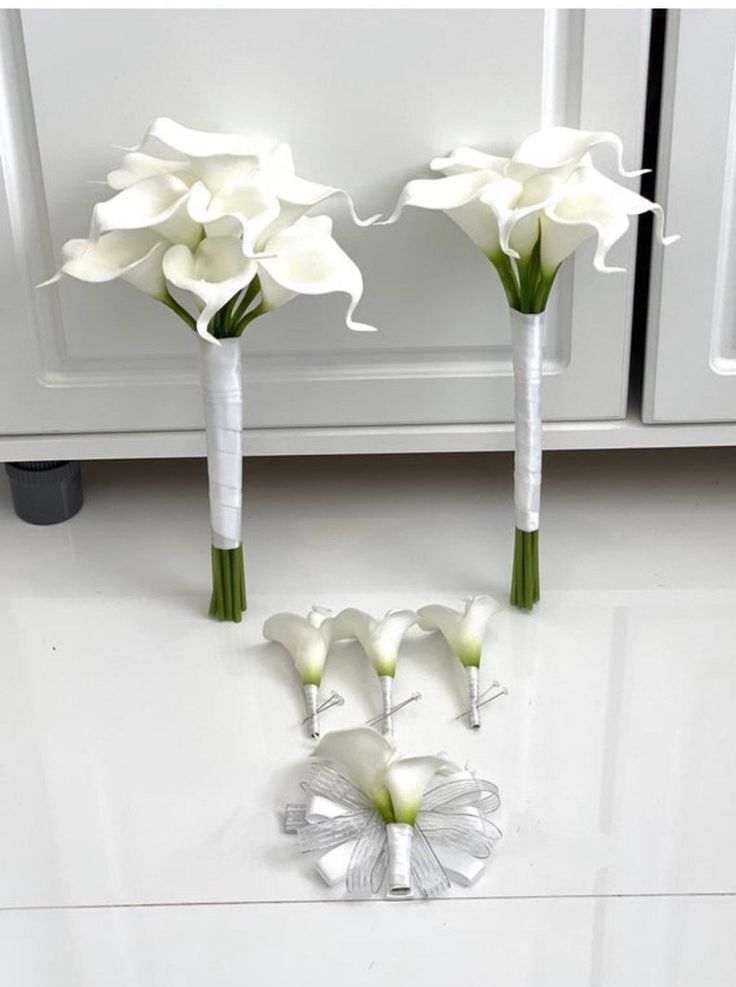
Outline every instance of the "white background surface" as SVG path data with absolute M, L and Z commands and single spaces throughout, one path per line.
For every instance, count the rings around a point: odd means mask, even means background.
M 7 562 L 0 575 L 0 761 L 6 798 L 0 820 L 0 980 L 16 987 L 262 983 L 398 983 L 419 975 L 439 985 L 455 970 L 467 983 L 488 967 L 505 983 L 535 986 L 726 984 L 736 973 L 732 933 L 736 887 L 733 693 L 736 673 L 733 490 L 736 471 L 729 451 L 685 453 L 559 454 L 547 457 L 542 551 L 543 603 L 533 616 L 504 611 L 495 622 L 484 653 L 483 675 L 503 680 L 511 694 L 490 706 L 477 735 L 452 718 L 463 708 L 463 677 L 439 642 L 417 635 L 402 653 L 396 685 L 398 699 L 418 688 L 425 698 L 397 717 L 397 740 L 407 753 L 445 748 L 500 785 L 503 840 L 479 884 L 433 903 L 333 903 L 278 821 L 283 801 L 296 797 L 310 743 L 300 733 L 300 691 L 286 655 L 259 640 L 262 618 L 277 609 L 356 605 L 375 611 L 489 591 L 505 597 L 511 555 L 510 462 L 507 456 L 248 462 L 246 532 L 251 609 L 244 625 L 221 626 L 207 620 L 208 536 L 203 462 L 87 466 L 87 505 L 73 521 L 47 529 L 27 527 L 14 517 L 5 492 L 0 519 Z M 346 645 L 332 655 L 324 686 L 344 692 L 347 706 L 325 715 L 324 728 L 365 720 L 379 708 L 376 683 L 357 649 Z

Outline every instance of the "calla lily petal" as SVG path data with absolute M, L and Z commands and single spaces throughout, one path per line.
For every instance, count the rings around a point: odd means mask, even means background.
M 123 190 L 147 178 L 163 174 L 174 174 L 188 185 L 195 179 L 187 161 L 168 160 L 137 152 L 129 152 L 124 157 L 120 167 L 108 173 L 107 182 L 110 187 L 116 190 Z
M 288 211 L 293 218 L 292 223 L 310 208 L 337 194 L 346 200 L 351 218 L 356 225 L 364 227 L 371 225 L 378 219 L 380 214 L 361 220 L 357 214 L 351 196 L 343 189 L 319 184 L 302 179 L 293 174 L 288 175 L 284 174 L 274 179 L 271 185 L 272 191 L 281 201 L 292 208 Z M 301 213 L 297 212 L 300 207 Z
M 278 201 L 275 196 L 269 196 L 261 185 L 254 183 L 226 188 L 213 195 L 201 181 L 193 186 L 188 202 L 188 211 L 193 220 L 205 226 L 208 236 L 243 236 L 244 251 L 248 256 L 251 246 L 278 215 L 280 210 Z
M 62 248 L 62 264 L 58 273 L 44 284 L 52 283 L 59 280 L 62 273 L 86 282 L 100 283 L 122 278 L 147 294 L 160 299 L 166 297 L 167 291 L 162 270 L 162 259 L 171 244 L 149 230 L 135 231 L 114 231 L 106 234 L 97 240 L 75 239 L 66 242 Z
M 476 667 L 480 664 L 483 640 L 488 622 L 493 615 L 501 609 L 500 604 L 492 596 L 482 595 L 468 599 L 463 613 L 443 605 L 431 605 L 420 608 L 417 612 L 418 623 L 423 631 L 440 631 L 463 665 L 467 667 Z
M 413 826 L 425 791 L 432 778 L 438 773 L 448 774 L 457 770 L 457 766 L 445 758 L 433 756 L 399 758 L 388 765 L 385 772 L 385 784 L 390 794 L 396 821 Z
M 606 144 L 612 146 L 616 153 L 616 161 L 619 174 L 626 177 L 637 177 L 647 172 L 643 170 L 628 171 L 623 168 L 623 143 L 616 134 L 604 131 L 596 132 L 564 127 L 554 127 L 541 130 L 528 136 L 517 149 L 512 158 L 514 162 L 531 165 L 536 168 L 556 168 L 567 165 L 575 168 L 580 161 L 593 147 Z
M 160 117 L 153 121 L 139 146 L 130 150 L 150 153 L 162 146 L 167 149 L 192 159 L 220 156 L 252 157 L 259 159 L 268 151 L 268 145 L 263 141 L 234 134 L 215 133 L 188 128 L 166 117 Z
M 292 226 L 277 233 L 263 244 L 264 253 L 275 255 L 258 260 L 264 308 L 267 312 L 279 307 L 298 294 L 316 295 L 344 291 L 351 299 L 346 318 L 348 328 L 361 331 L 373 331 L 374 327 L 353 321 L 352 315 L 362 295 L 363 283 L 360 270 L 330 235 L 331 223 L 327 217 L 301 218 Z
M 438 179 L 416 179 L 407 183 L 400 195 L 396 207 L 388 218 L 382 221 L 377 225 L 388 225 L 397 222 L 405 207 L 410 206 L 443 211 L 454 209 L 464 205 L 477 197 L 491 178 L 488 173 L 482 171 L 466 172 Z
M 664 246 L 678 240 L 677 236 L 663 236 L 663 214 L 660 206 L 609 179 L 591 166 L 577 168 L 569 178 L 556 202 L 545 209 L 542 230 L 540 260 L 543 270 L 552 271 L 585 240 L 596 234 L 598 242 L 594 260 L 595 268 L 605 274 L 623 269 L 606 267 L 605 260 L 609 248 L 625 234 L 629 227 L 629 217 L 651 211 L 655 214 L 659 239 Z
M 479 196 L 479 203 L 486 208 L 494 216 L 497 233 L 497 243 L 503 251 L 511 256 L 518 256 L 517 252 L 510 247 L 509 239 L 515 224 L 528 212 L 534 212 L 536 207 L 528 207 L 528 211 L 516 208 L 523 193 L 523 186 L 515 180 L 510 178 L 501 178 L 487 184 Z
M 347 608 L 339 613 L 334 619 L 334 640 L 352 638 L 358 640 L 371 661 L 373 668 L 377 675 L 395 675 L 398 653 L 402 639 L 407 630 L 417 622 L 416 613 L 408 610 L 390 610 L 380 622 L 367 613 L 355 608 Z
M 448 176 L 453 175 L 484 170 L 502 175 L 510 159 L 485 153 L 469 147 L 462 146 L 452 150 L 448 156 L 434 158 L 430 163 L 430 170 L 439 171 Z
M 389 738 L 368 727 L 360 727 L 354 729 L 330 732 L 319 742 L 312 756 L 338 765 L 360 790 L 375 802 L 386 818 L 391 816 L 390 799 L 384 781 L 387 766 L 395 755 L 395 746 Z
M 186 201 L 189 194 L 189 185 L 174 175 L 164 174 L 145 179 L 120 192 L 111 199 L 94 206 L 90 238 L 95 239 L 110 231 L 119 230 L 154 229 L 173 243 L 184 243 L 193 247 L 201 237 L 201 227 L 190 218 L 186 206 Z
M 240 239 L 236 237 L 208 237 L 192 252 L 186 245 L 177 245 L 170 248 L 164 257 L 163 264 L 164 275 L 172 284 L 195 295 L 204 304 L 197 321 L 197 331 L 202 338 L 217 342 L 208 330 L 210 320 L 228 301 L 251 282 L 257 273 L 256 262 L 244 256 Z
M 263 625 L 263 636 L 268 640 L 281 644 L 290 654 L 304 685 L 320 686 L 331 641 L 329 620 L 323 619 L 318 624 L 311 614 L 306 618 L 293 613 L 279 613 L 268 618 Z
M 274 149 L 267 141 L 239 135 L 218 133 L 194 130 L 183 126 L 168 118 L 159 118 L 153 122 L 136 151 L 149 152 L 163 148 L 186 157 L 195 176 L 203 181 L 213 193 L 233 184 L 242 184 L 252 179 L 264 161 L 268 161 Z M 274 165 L 279 168 L 284 167 L 285 159 L 280 145 Z

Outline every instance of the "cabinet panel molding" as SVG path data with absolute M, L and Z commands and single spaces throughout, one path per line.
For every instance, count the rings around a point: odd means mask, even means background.
M 684 10 L 668 12 L 668 21 L 657 198 L 665 208 L 669 230 L 681 234 L 681 240 L 665 250 L 655 245 L 653 257 L 643 411 L 645 423 L 736 421 L 736 11 Z

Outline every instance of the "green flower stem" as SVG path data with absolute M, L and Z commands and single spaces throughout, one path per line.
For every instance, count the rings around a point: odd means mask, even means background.
M 520 289 L 517 274 L 511 260 L 506 254 L 500 251 L 488 257 L 498 273 L 510 307 L 512 308 L 519 309 L 520 303 Z
M 246 609 L 246 595 L 242 545 L 235 549 L 229 550 L 212 547 L 212 572 L 213 586 L 209 614 L 221 621 L 241 622 L 242 614 Z
M 515 545 L 510 600 L 512 604 L 524 610 L 531 610 L 540 597 L 538 538 L 539 530 L 530 532 L 515 529 Z
M 374 795 L 374 803 L 385 822 L 390 823 L 396 822 L 391 797 L 387 789 L 384 789 Z
M 192 330 L 197 331 L 196 322 L 193 316 L 176 301 L 176 299 L 168 293 L 159 300 L 181 318 Z

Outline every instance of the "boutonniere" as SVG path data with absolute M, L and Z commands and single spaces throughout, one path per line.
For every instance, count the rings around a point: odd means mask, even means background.
M 304 721 L 308 734 L 313 738 L 320 737 L 320 723 L 319 714 L 331 706 L 341 704 L 343 698 L 334 692 L 324 702 L 320 702 L 319 692 L 332 639 L 333 620 L 323 608 L 314 607 L 306 617 L 297 614 L 284 612 L 273 615 L 266 620 L 263 627 L 263 635 L 267 640 L 280 644 L 290 655 L 302 682 L 306 712 Z
M 439 631 L 465 670 L 467 679 L 469 703 L 467 714 L 469 725 L 476 730 L 481 726 L 479 676 L 484 638 L 489 621 L 501 609 L 500 605 L 492 596 L 480 595 L 468 599 L 463 612 L 438 604 L 421 607 L 417 612 L 417 623 L 422 630 L 430 632 Z
M 380 682 L 382 701 L 382 715 L 379 719 L 383 732 L 389 735 L 393 734 L 393 684 L 396 671 L 400 646 L 406 631 L 417 622 L 416 614 L 409 610 L 390 610 L 380 621 L 360 609 L 348 608 L 336 615 L 332 628 L 333 640 L 356 639 L 370 660 L 372 667 Z

